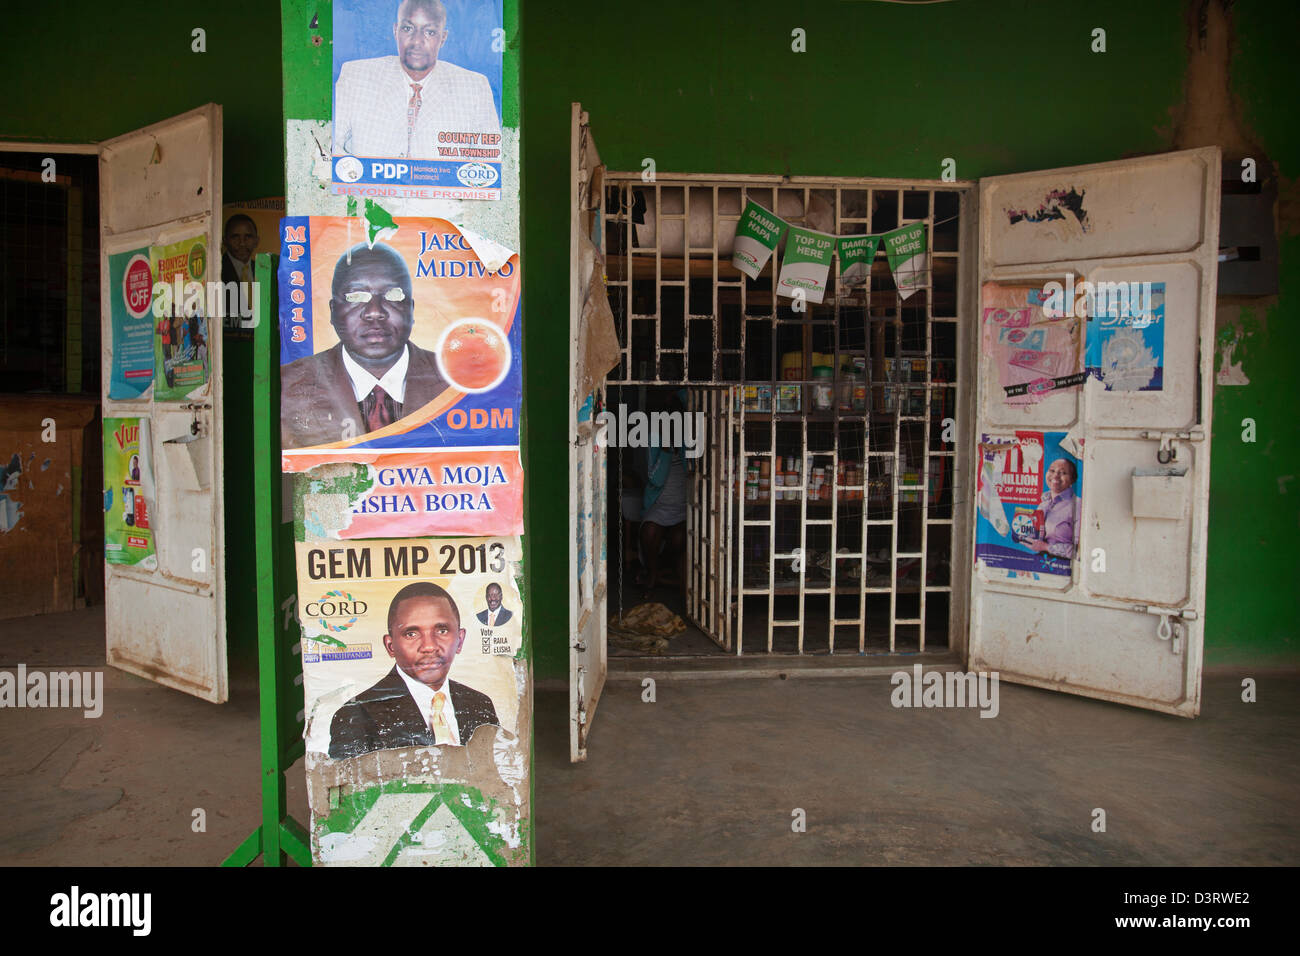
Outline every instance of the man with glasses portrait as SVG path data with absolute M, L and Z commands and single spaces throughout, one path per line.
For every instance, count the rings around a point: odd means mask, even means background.
M 379 242 L 372 249 L 363 242 L 349 249 L 335 264 L 330 303 L 331 322 L 340 342 L 326 351 L 296 360 L 281 369 L 282 448 L 295 449 L 352 439 L 382 429 L 428 404 L 449 386 L 440 374 L 434 353 L 420 348 L 409 341 L 415 318 L 411 274 L 398 252 Z

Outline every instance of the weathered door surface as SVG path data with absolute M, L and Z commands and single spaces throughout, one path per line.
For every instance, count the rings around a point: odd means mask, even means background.
M 178 322 L 168 332 L 195 357 L 190 370 L 167 386 L 171 368 L 155 370 L 153 386 L 137 399 L 116 400 L 109 397 L 112 342 L 109 281 L 102 282 L 103 400 L 105 418 L 139 418 L 150 426 L 141 430 L 141 451 L 149 454 L 157 500 L 148 502 L 157 567 L 106 565 L 106 660 L 114 666 L 216 703 L 228 698 L 224 597 L 221 382 L 222 319 L 209 314 L 206 280 L 219 280 L 222 159 L 222 107 L 211 104 L 100 144 L 101 274 L 107 278 L 109 257 L 129 250 L 144 250 L 157 277 L 160 261 L 177 260 L 185 282 L 203 282 L 203 323 Z M 190 376 L 205 377 L 192 369 L 206 363 L 206 379 L 189 386 Z M 178 354 L 169 342 L 160 348 L 168 355 Z
M 1213 337 L 1221 159 L 1215 147 L 1116 162 L 981 180 L 980 184 L 980 350 L 975 425 L 977 486 L 970 490 L 976 534 L 970 641 L 970 669 L 997 671 L 1007 680 L 1189 716 L 1199 713 L 1204 613 Z M 1079 368 L 1091 369 L 1083 384 L 1069 384 L 1058 356 L 1069 317 L 1022 308 L 1026 289 L 1055 290 L 1048 281 L 1064 288 L 1054 305 L 1075 308 Z M 1016 375 L 1039 382 L 1013 398 Z M 1091 303 L 1091 318 L 1077 316 Z
M 589 251 L 592 243 L 599 250 L 603 200 L 600 159 L 580 104 L 572 104 L 571 165 L 569 439 L 569 505 L 570 737 L 571 761 L 585 760 L 588 735 L 606 675 L 607 664 L 606 487 L 606 426 L 596 420 L 596 405 L 604 399 L 603 383 L 590 390 L 584 384 L 583 310 L 592 268 L 600 268 Z

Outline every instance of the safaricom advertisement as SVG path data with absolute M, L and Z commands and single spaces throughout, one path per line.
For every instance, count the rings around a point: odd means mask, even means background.
M 1069 577 L 1078 542 L 1081 516 L 1082 462 L 1061 447 L 1065 432 L 1018 431 L 1005 435 L 983 435 L 977 485 L 977 514 L 976 559 L 991 568 Z

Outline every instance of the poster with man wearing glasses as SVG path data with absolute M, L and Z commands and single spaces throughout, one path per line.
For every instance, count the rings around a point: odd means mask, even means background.
M 290 217 L 281 221 L 280 297 L 282 470 L 297 473 L 329 462 L 372 464 L 373 493 L 356 504 L 348 534 L 382 533 L 400 525 L 446 534 L 513 534 L 520 525 L 519 411 L 521 392 L 521 331 L 519 255 L 462 231 L 446 219 L 397 217 L 382 231 L 350 217 Z

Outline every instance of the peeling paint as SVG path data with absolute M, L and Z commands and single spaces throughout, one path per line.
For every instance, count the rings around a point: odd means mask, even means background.
M 1235 351 L 1242 340 L 1241 332 L 1236 329 L 1231 329 L 1220 335 L 1219 347 L 1220 359 L 1216 377 L 1217 384 L 1228 386 L 1240 386 L 1249 385 L 1250 381 L 1243 371 L 1240 359 L 1233 361 Z

